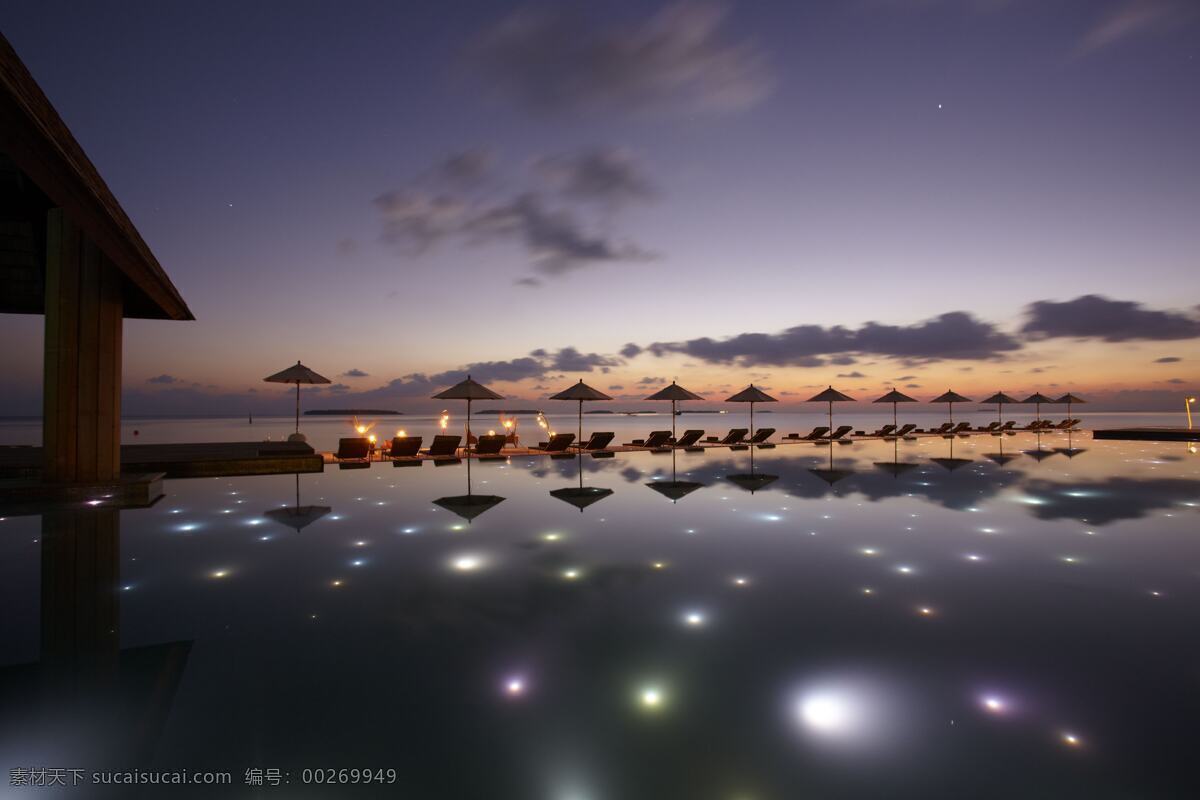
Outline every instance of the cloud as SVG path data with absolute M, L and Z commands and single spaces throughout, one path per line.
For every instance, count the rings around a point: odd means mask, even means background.
M 632 243 L 622 243 L 602 235 L 587 233 L 577 218 L 570 211 L 547 209 L 538 194 L 530 192 L 518 196 L 509 202 L 488 208 L 466 221 L 461 231 L 475 241 L 514 240 L 521 243 L 531 258 L 534 269 L 543 275 L 556 276 L 596 263 L 619 261 L 641 261 L 651 259 L 655 256 Z
M 495 158 L 491 149 L 479 147 L 470 149 L 451 155 L 438 164 L 434 173 L 436 178 L 451 185 L 464 188 L 477 186 L 485 181 L 493 170 Z
M 549 368 L 564 372 L 590 372 L 596 369 L 604 369 L 621 365 L 621 360 L 600 355 L 595 353 L 583 354 L 573 347 L 564 347 L 553 355 L 549 363 Z
M 619 352 L 624 357 L 628 359 L 636 357 L 638 355 L 642 352 L 642 348 L 634 343 L 628 343 L 623 346 Z
M 180 381 L 180 379 L 174 376 L 167 374 L 161 374 L 147 379 L 147 383 L 153 384 L 166 385 L 174 384 Z
M 357 378 L 369 377 L 369 373 L 357 368 L 352 368 L 343 373 L 342 372 L 342 377 Z
M 621 391 L 625 389 L 624 385 L 615 384 L 608 386 L 608 391 Z
M 543 157 L 534 162 L 533 169 L 549 186 L 566 197 L 585 202 L 595 202 L 614 208 L 633 202 L 653 200 L 658 191 L 636 159 L 627 151 L 614 148 L 593 148 L 576 154 Z
M 863 378 L 868 377 L 862 373 L 858 371 L 853 371 L 848 373 L 840 373 L 835 377 L 842 378 Z
M 1177 363 L 1183 360 L 1179 357 L 1168 356 L 1155 359 L 1153 363 L 1162 364 Z
M 636 383 L 638 386 L 642 386 L 662 384 L 666 383 L 667 379 L 664 377 L 657 377 L 647 376 L 639 379 Z
M 721 340 L 706 337 L 680 342 L 656 342 L 645 348 L 657 356 L 673 353 L 681 353 L 710 363 L 733 364 L 740 366 L 791 366 L 812 367 L 825 365 L 824 356 L 847 354 L 867 354 L 916 361 L 933 361 L 947 359 L 995 359 L 1022 346 L 1015 338 L 965 312 L 955 311 L 913 325 L 899 326 L 869 322 L 857 329 L 835 326 L 800 325 L 775 334 L 747 333 Z
M 476 39 L 467 56 L 494 95 L 540 113 L 675 111 L 682 113 L 718 113 L 740 111 L 756 105 L 772 91 L 773 79 L 764 52 L 753 42 L 729 42 L 721 29 L 728 11 L 717 3 L 683 2 L 667 6 L 632 25 L 604 27 L 584 16 L 553 8 L 518 10 Z
M 1026 307 L 1027 320 L 1020 331 L 1035 338 L 1067 337 L 1074 338 L 1095 338 L 1110 342 L 1121 342 L 1137 340 L 1180 340 L 1200 337 L 1200 318 L 1179 312 L 1146 309 L 1138 302 L 1113 300 L 1097 295 L 1084 295 L 1068 302 L 1038 301 Z
M 1175 0 L 1129 0 L 1100 17 L 1084 34 L 1076 50 L 1078 55 L 1086 55 L 1116 44 L 1140 34 L 1166 30 L 1185 21 L 1188 14 L 1184 4 Z
M 1184 385 L 1188 383 L 1188 382 L 1182 379 L 1178 378 L 1173 378 L 1165 381 L 1166 383 L 1174 385 Z
M 418 180 L 411 185 L 382 193 L 372 201 L 381 219 L 383 240 L 404 255 L 414 258 L 449 240 L 465 245 L 514 244 L 525 251 L 534 270 L 544 276 L 557 276 L 591 265 L 623 261 L 634 262 L 652 259 L 656 255 L 634 243 L 622 240 L 609 232 L 612 211 L 634 199 L 646 199 L 655 191 L 629 154 L 615 149 L 596 148 L 579 154 L 550 156 L 535 160 L 534 171 L 541 181 L 536 187 L 512 187 L 509 196 L 497 198 L 495 192 L 473 192 L 474 178 L 489 166 L 478 163 L 491 158 L 482 151 L 470 151 L 450 157 L 433 170 L 435 175 L 453 174 L 454 179 Z M 539 277 L 527 276 L 516 280 L 517 285 L 533 289 L 543 284 Z

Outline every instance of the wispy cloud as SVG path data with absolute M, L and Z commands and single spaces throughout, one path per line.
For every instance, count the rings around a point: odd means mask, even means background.
M 432 171 L 433 178 L 425 177 L 408 186 L 380 194 L 373 202 L 382 219 L 382 239 L 407 256 L 417 256 L 448 240 L 475 246 L 508 242 L 523 248 L 534 271 L 547 278 L 603 263 L 644 261 L 655 257 L 651 251 L 600 229 L 598 217 L 606 219 L 619 207 L 654 196 L 655 186 L 632 155 L 620 149 L 594 148 L 578 153 L 547 156 L 535 159 L 525 180 L 510 188 L 511 194 L 498 200 L 494 191 L 476 191 L 482 176 L 492 174 L 491 156 L 478 149 L 449 157 Z M 518 285 L 536 289 L 542 280 L 529 276 L 517 280 Z
M 632 24 L 605 27 L 593 19 L 558 8 L 518 10 L 478 37 L 467 53 L 481 78 L 497 96 L 538 112 L 555 113 L 589 111 L 679 111 L 685 113 L 739 111 L 756 105 L 770 93 L 774 82 L 764 50 L 752 41 L 731 41 L 723 29 L 728 10 L 724 5 L 707 2 L 683 2 L 667 6 Z
M 1086 55 L 1117 44 L 1137 35 L 1164 30 L 1184 21 L 1189 15 L 1185 4 L 1174 0 L 1129 0 L 1112 8 L 1097 20 L 1084 34 L 1076 50 L 1078 55 Z

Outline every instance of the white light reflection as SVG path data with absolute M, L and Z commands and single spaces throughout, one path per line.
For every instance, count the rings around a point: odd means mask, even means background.
M 816 744 L 857 754 L 901 748 L 912 739 L 911 732 L 903 730 L 911 715 L 906 712 L 905 704 L 899 690 L 882 679 L 865 675 L 842 675 L 814 680 L 791 696 L 790 711 L 795 721 L 809 740 Z

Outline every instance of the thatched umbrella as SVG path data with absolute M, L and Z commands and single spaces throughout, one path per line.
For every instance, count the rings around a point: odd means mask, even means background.
M 676 439 L 676 402 L 688 400 L 703 400 L 702 397 L 677 385 L 674 380 L 670 385 L 644 399 L 654 401 L 670 401 L 672 405 L 672 439 Z
M 564 501 L 578 508 L 582 514 L 585 508 L 602 499 L 614 493 L 612 489 L 596 487 L 583 487 L 582 449 L 577 455 L 578 463 L 579 483 L 578 487 L 568 487 L 549 491 L 551 496 Z
M 750 437 L 753 438 L 755 434 L 753 418 L 754 404 L 758 402 L 778 402 L 776 398 L 772 397 L 756 387 L 751 383 L 747 388 L 736 394 L 726 399 L 726 402 L 750 403 Z
M 300 384 L 331 384 L 330 380 L 306 367 L 298 360 L 295 365 L 265 378 L 264 382 L 296 384 L 295 434 L 297 439 L 304 441 L 299 432 L 300 400 Z
M 947 403 L 949 407 L 949 421 L 953 424 L 953 403 L 957 403 L 972 402 L 967 398 L 955 392 L 948 390 L 947 392 L 929 401 L 931 403 Z
M 734 483 L 743 489 L 751 492 L 751 494 L 758 490 L 763 488 L 779 479 L 778 475 L 760 474 L 755 472 L 754 461 L 754 448 L 750 448 L 750 465 L 751 469 L 749 474 L 740 474 L 728 475 L 727 479 Z
M 1080 404 L 1088 402 L 1086 400 L 1070 393 L 1068 393 L 1053 401 L 1056 404 L 1066 404 L 1068 418 L 1071 418 L 1072 409 L 1072 405 L 1078 403 Z
M 654 481 L 644 484 L 648 487 L 669 499 L 674 503 L 685 496 L 705 486 L 705 484 L 692 481 L 678 481 L 676 475 L 676 451 L 673 447 L 671 452 L 672 462 L 672 481 Z
M 835 402 L 852 402 L 854 399 L 830 386 L 826 390 L 810 398 L 807 402 L 828 402 L 828 411 L 829 427 L 832 432 L 833 427 L 832 416 L 832 404 Z
M 327 506 L 320 506 L 312 505 L 300 506 L 299 472 L 295 474 L 295 506 L 285 506 L 265 511 L 264 515 L 276 522 L 280 523 L 299 532 L 304 528 L 330 513 L 332 509 Z
M 889 403 L 893 404 L 893 424 L 898 427 L 897 404 L 903 402 L 917 402 L 914 398 L 899 392 L 893 388 L 890 392 L 871 402 L 874 403 Z
M 611 397 L 587 385 L 580 379 L 578 383 L 573 385 L 569 388 L 550 397 L 551 400 L 573 400 L 578 401 L 578 431 L 577 446 L 583 447 L 582 426 L 582 405 L 584 401 L 603 401 L 612 400 Z
M 503 396 L 471 379 L 469 373 L 466 379 L 448 389 L 434 395 L 433 399 L 463 399 L 467 401 L 467 413 L 465 425 L 467 455 L 470 456 L 470 430 L 471 404 L 473 400 L 494 400 L 503 399 Z
M 1016 404 L 1018 401 L 1002 392 L 998 392 L 980 402 L 984 404 L 996 404 L 998 412 L 998 422 L 1002 422 L 1002 407 L 1006 404 Z
M 1056 401 L 1040 393 L 1034 393 L 1020 402 L 1023 404 L 1036 404 L 1036 418 L 1040 423 L 1040 405 L 1044 403 L 1049 404 L 1055 403 Z

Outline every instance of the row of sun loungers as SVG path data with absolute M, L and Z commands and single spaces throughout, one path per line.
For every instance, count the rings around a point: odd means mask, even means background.
M 659 452 L 668 452 L 672 449 L 699 450 L 707 446 L 743 449 L 751 446 L 774 447 L 768 440 L 777 430 L 773 428 L 761 428 L 748 438 L 749 429 L 733 428 L 724 437 L 710 436 L 701 441 L 704 430 L 689 429 L 676 439 L 666 430 L 651 432 L 645 439 L 635 439 L 624 446 Z M 423 437 L 394 437 L 387 448 L 380 451 L 380 458 L 400 464 L 419 463 L 420 456 L 439 461 L 458 460 L 462 437 L 457 435 L 436 435 L 429 448 L 422 450 Z M 945 423 L 927 432 L 947 438 L 985 433 L 995 435 L 1074 429 L 1081 419 L 1065 419 L 1057 423 L 1050 420 L 1035 421 L 1019 428 L 1014 421 L 990 423 L 973 429 L 969 422 Z M 552 454 L 586 452 L 598 457 L 611 456 L 614 452 L 609 448 L 615 434 L 611 432 L 596 432 L 585 442 L 576 445 L 574 433 L 557 433 L 532 449 Z M 374 447 L 367 438 L 342 438 L 334 458 L 341 465 L 369 465 Z M 828 426 L 818 426 L 806 435 L 791 433 L 783 437 L 786 441 L 849 444 L 852 425 L 842 425 L 831 432 Z M 472 453 L 482 458 L 501 457 L 504 445 L 513 443 L 512 437 L 504 435 L 471 436 Z M 887 424 L 866 435 L 891 441 L 900 438 L 911 439 L 914 432 L 920 432 L 914 424 L 897 425 Z

